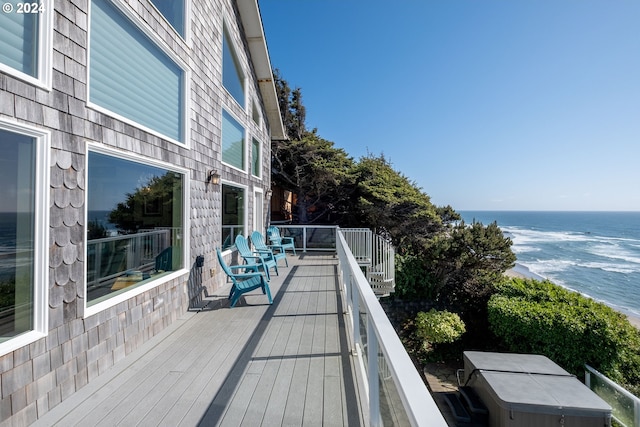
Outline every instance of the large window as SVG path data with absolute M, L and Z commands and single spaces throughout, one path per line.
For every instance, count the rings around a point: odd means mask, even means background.
M 185 136 L 184 97 L 186 92 L 185 87 L 184 70 L 162 50 L 143 32 L 117 8 L 108 0 L 93 0 L 91 10 L 89 81 L 89 99 L 90 103 L 153 132 L 177 141 L 184 142 Z
M 225 29 L 223 39 L 223 86 L 233 97 L 240 105 L 244 107 L 245 103 L 244 75 L 236 54 L 231 43 L 227 30 Z
M 46 87 L 50 86 L 50 44 L 52 38 L 50 34 L 52 10 L 47 10 L 53 7 L 53 2 L 26 3 L 3 2 L 3 10 L 0 14 L 0 70 L 6 72 L 31 83 Z
M 35 332 L 43 335 L 46 331 L 46 291 L 48 287 L 44 280 L 47 261 L 44 257 L 47 239 L 44 215 L 44 181 L 39 167 L 43 168 L 41 154 L 46 148 L 41 146 L 44 142 L 44 134 L 37 135 L 38 131 L 21 130 L 19 126 L 0 123 L 0 213 L 0 352 L 5 353 L 9 340 Z
M 185 0 L 150 0 L 154 5 L 180 35 L 184 38 L 185 34 Z
M 223 111 L 222 120 L 222 162 L 239 169 L 244 170 L 245 164 L 245 131 L 238 121 L 233 118 L 228 112 Z
M 89 151 L 88 156 L 87 210 L 87 305 L 90 306 L 165 275 L 170 272 L 183 268 L 184 202 L 184 174 L 148 164 L 114 157 L 105 153 Z
M 260 142 L 254 138 L 252 140 L 252 161 L 251 165 L 252 169 L 252 175 L 259 177 L 261 176 L 261 159 L 260 146 Z
M 245 193 L 245 189 L 231 185 L 223 184 L 222 187 L 222 250 L 234 246 L 235 236 L 245 234 L 245 206 L 246 202 Z

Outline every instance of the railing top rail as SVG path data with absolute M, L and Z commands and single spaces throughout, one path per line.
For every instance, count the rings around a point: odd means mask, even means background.
M 388 365 L 394 377 L 398 391 L 413 425 L 444 426 L 448 426 L 422 379 L 417 371 L 392 325 L 351 252 L 347 250 L 344 251 L 361 295 L 361 304 L 365 305 L 367 311 L 372 319 L 375 332 L 378 338 L 379 347 L 388 360 L 393 361 Z M 342 247 L 348 248 L 346 241 L 342 233 L 338 232 L 338 239 Z
M 273 224 L 275 225 L 279 228 L 325 228 L 329 229 L 331 228 L 336 229 L 340 228 L 336 225 L 322 225 L 302 224 Z
M 589 365 L 585 364 L 585 369 L 597 376 L 601 380 L 605 382 L 608 385 L 614 388 L 623 395 L 633 401 L 640 403 L 640 399 L 627 390 L 598 371 Z

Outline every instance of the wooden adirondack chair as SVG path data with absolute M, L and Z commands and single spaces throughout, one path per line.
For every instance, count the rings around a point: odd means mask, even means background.
M 222 269 L 231 280 L 233 284 L 229 295 L 230 303 L 230 307 L 234 307 L 241 295 L 259 288 L 261 288 L 263 293 L 267 295 L 269 304 L 272 304 L 273 300 L 272 299 L 268 282 L 263 274 L 259 272 L 239 273 L 234 273 L 233 270 L 244 269 L 246 270 L 247 266 L 243 265 L 228 266 L 225 262 L 219 249 L 216 249 L 218 260 Z
M 267 229 L 267 235 L 269 239 L 272 244 L 283 248 L 283 250 L 290 249 L 292 250 L 294 255 L 296 255 L 294 240 L 292 237 L 281 237 L 279 229 L 275 226 L 269 226 Z
M 259 231 L 253 231 L 251 235 L 251 241 L 256 251 L 269 254 L 275 259 L 277 264 L 279 259 L 284 259 L 287 267 L 288 267 L 288 263 L 286 254 L 284 248 L 280 245 L 267 245 L 263 236 Z M 274 251 L 275 248 L 278 251 Z
M 235 241 L 236 247 L 240 255 L 245 261 L 247 266 L 251 268 L 261 268 L 265 273 L 267 280 L 270 280 L 270 269 L 273 267 L 277 275 L 279 275 L 278 268 L 275 258 L 271 255 L 250 250 L 247 240 L 243 235 L 237 235 Z

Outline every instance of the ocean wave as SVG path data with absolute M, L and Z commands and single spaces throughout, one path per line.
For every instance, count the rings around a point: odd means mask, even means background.
M 640 253 L 639 253 L 617 245 L 597 245 L 587 249 L 591 253 L 598 256 L 605 258 L 620 260 L 624 261 L 628 263 L 640 265 Z
M 593 236 L 588 234 L 568 231 L 543 231 L 514 227 L 505 227 L 514 243 L 516 245 L 531 243 L 558 242 L 558 241 L 579 242 L 585 242 L 593 240 Z
M 580 267 L 592 269 L 597 269 L 608 272 L 627 274 L 637 273 L 640 272 L 640 268 L 634 268 L 631 266 L 616 264 L 600 262 L 587 262 L 585 263 L 577 263 L 576 266 Z

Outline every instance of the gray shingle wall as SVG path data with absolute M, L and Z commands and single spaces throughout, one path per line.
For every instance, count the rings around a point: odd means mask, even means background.
M 198 255 L 205 256 L 202 283 L 211 292 L 224 284 L 215 256 L 215 248 L 220 245 L 221 227 L 221 188 L 205 184 L 206 172 L 212 169 L 218 170 L 223 178 L 246 186 L 250 216 L 254 188 L 269 189 L 270 140 L 265 124 L 256 125 L 251 118 L 251 104 L 255 101 L 265 116 L 255 77 L 251 70 L 249 53 L 242 35 L 234 2 L 230 0 L 191 0 L 190 35 L 186 41 L 180 38 L 147 0 L 125 0 L 130 8 L 191 68 L 188 146 L 179 146 L 107 115 L 87 107 L 88 0 L 55 0 L 52 64 L 52 90 L 48 91 L 0 72 L 0 118 L 28 124 L 51 131 L 49 227 L 49 331 L 46 337 L 0 357 L 0 425 L 27 425 L 74 393 L 177 319 L 189 306 L 186 287 L 188 273 L 91 316 L 83 317 L 86 279 L 85 253 L 86 237 L 85 220 L 86 142 L 97 142 L 106 146 L 169 163 L 189 170 L 190 198 L 185 214 L 190 218 L 190 259 L 186 262 L 188 270 Z M 220 160 L 221 114 L 223 106 L 235 114 L 248 130 L 248 151 L 252 136 L 263 143 L 262 180 L 223 165 Z M 241 63 L 248 77 L 248 105 L 245 111 L 222 88 L 222 35 L 223 15 L 230 19 L 227 23 Z

